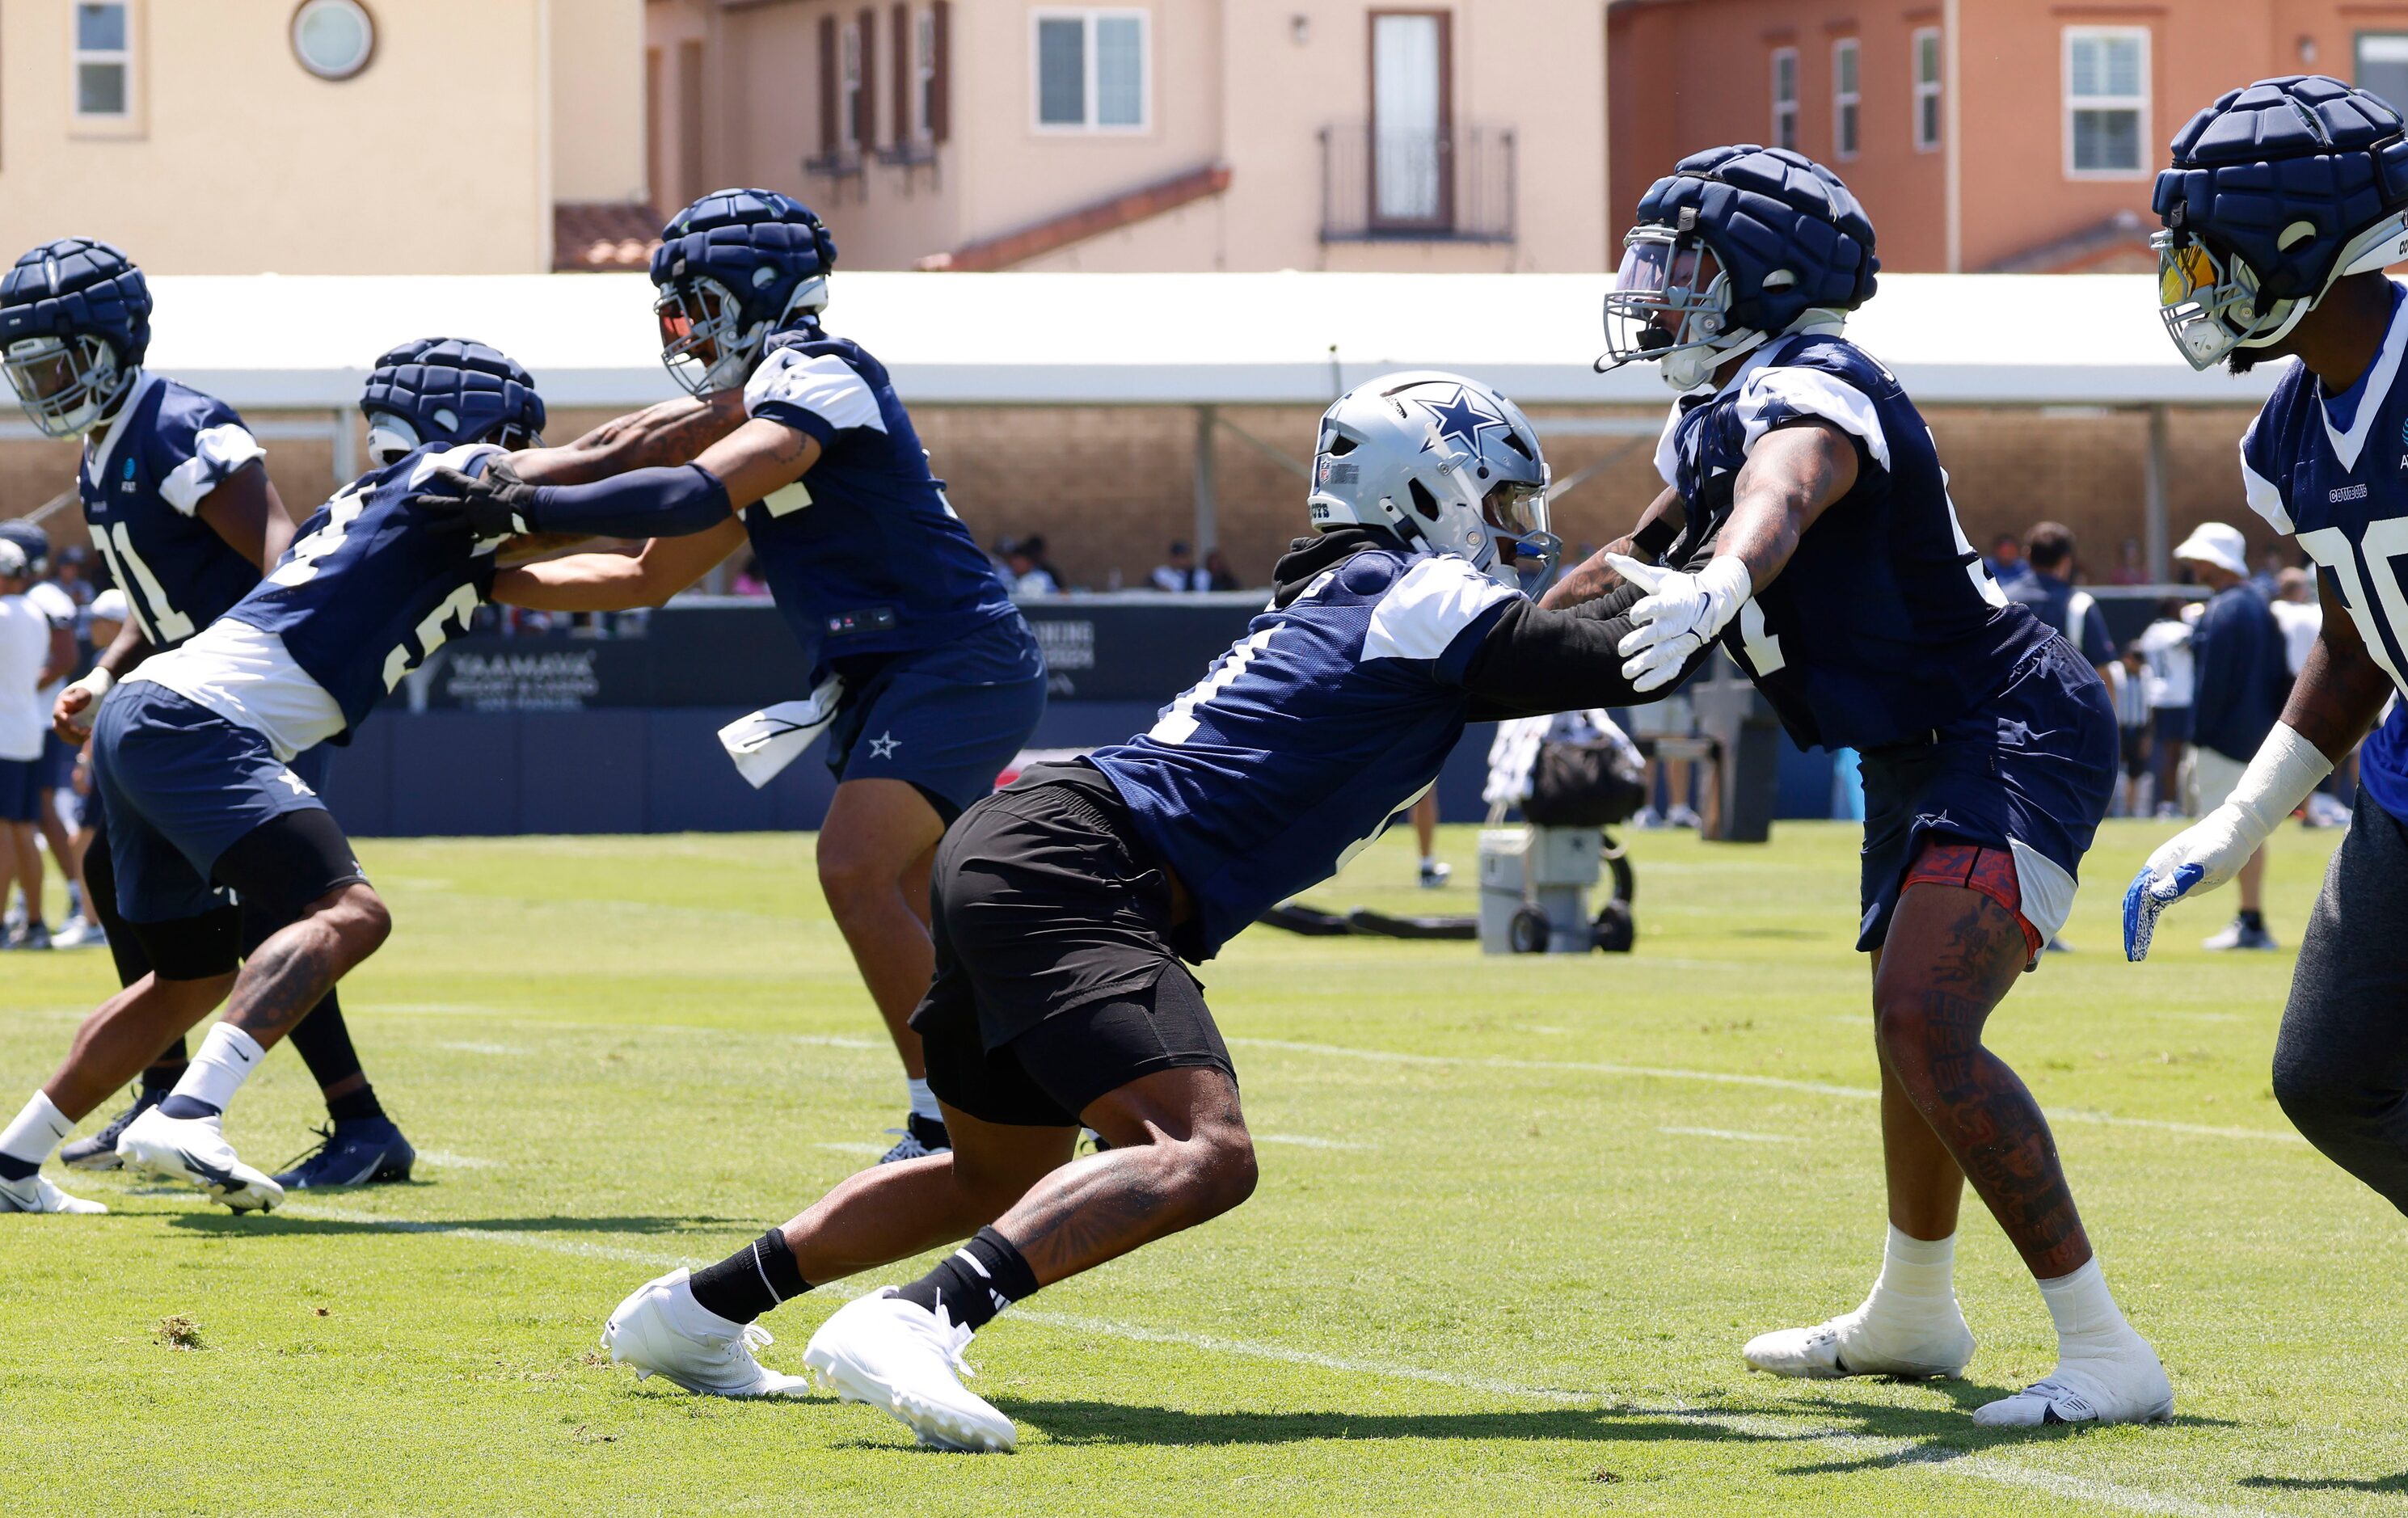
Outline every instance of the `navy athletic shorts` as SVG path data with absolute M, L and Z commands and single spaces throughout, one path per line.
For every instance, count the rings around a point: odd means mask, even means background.
M 59 790 L 71 785 L 78 747 L 68 743 L 52 731 L 45 733 L 43 756 L 39 762 L 42 766 L 42 787 L 47 790 Z
M 1919 740 L 1863 752 L 1860 760 L 1867 805 L 1862 861 L 1860 952 L 1877 949 L 1884 943 L 1902 883 L 1927 838 L 1943 838 L 2010 851 L 2015 863 L 2024 918 L 2045 939 L 2056 937 L 2071 909 L 2079 863 L 2113 799 L 2119 752 L 2118 726 L 2104 684 L 2064 639 L 2055 637 L 2022 662 L 2005 686 L 1963 716 Z
M 44 768 L 43 760 L 36 758 L 28 760 L 0 760 L 0 822 L 32 823 L 37 820 Z
M 995 782 L 1025 747 L 1045 708 L 1047 676 L 1041 653 L 1025 622 L 1016 615 L 954 643 L 923 651 L 832 661 L 830 667 L 846 679 L 846 694 L 827 736 L 827 764 L 839 781 L 893 778 L 911 783 L 929 798 L 948 824 L 995 788 Z
M 103 702 L 93 737 L 94 781 L 105 806 L 121 915 L 132 923 L 160 922 L 200 915 L 225 905 L 227 897 L 212 881 L 214 865 L 230 846 L 264 823 L 282 814 L 324 806 L 309 781 L 276 755 L 264 735 L 238 725 L 154 681 L 130 680 Z

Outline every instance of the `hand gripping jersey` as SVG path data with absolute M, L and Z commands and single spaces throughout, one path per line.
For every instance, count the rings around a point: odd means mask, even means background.
M 283 758 L 354 729 L 400 680 L 468 623 L 491 588 L 498 539 L 476 539 L 448 525 L 437 526 L 408 498 L 437 464 L 473 472 L 502 449 L 478 443 L 448 449 L 429 444 L 345 487 L 311 515 L 277 567 L 212 627 L 174 653 L 147 660 L 130 678 L 162 683 L 230 720 L 265 733 Z
M 1372 547 L 1319 574 L 1288 604 L 1267 609 L 1197 684 L 1166 706 L 1150 732 L 1088 756 L 1122 794 L 1145 840 L 1185 885 L 1197 912 L 1198 960 L 1207 958 L 1270 905 L 1333 874 L 1429 788 L 1468 720 L 1465 669 L 1504 607 L 1518 598 L 1460 559 Z
M 983 625 L 1016 617 L 1009 592 L 950 505 L 882 365 L 854 344 L 806 325 L 775 336 L 745 389 L 746 412 L 808 433 L 823 452 L 805 478 L 746 508 L 742 516 L 762 573 L 803 647 L 818 660 L 927 649 L 951 642 Z
M 2241 452 L 2247 503 L 2279 532 L 2296 537 L 2299 545 L 2329 575 L 2370 654 L 2402 692 L 2408 689 L 2408 595 L 2400 575 L 2408 555 L 2408 387 L 2401 374 L 2408 333 L 2401 289 L 2395 284 L 2389 325 L 2373 364 L 2350 392 L 2328 397 L 2315 373 L 2293 360 L 2242 440 Z M 2377 803 L 2395 816 L 2408 816 L 2408 743 L 2397 709 L 2361 752 L 2360 781 Z
M 174 649 L 222 615 L 259 581 L 259 571 L 196 514 L 204 497 L 242 466 L 265 453 L 233 408 L 168 379 L 145 373 L 106 430 L 87 439 L 77 482 L 91 537 L 127 597 L 130 617 L 154 650 Z
M 1766 432 L 1806 417 L 1828 422 L 1857 440 L 1860 468 L 1856 485 L 1809 525 L 1779 577 L 1744 605 L 1723 639 L 1801 747 L 1873 749 L 1926 737 L 2005 683 L 2015 666 L 2053 636 L 2022 606 L 2009 604 L 1958 524 L 1929 430 L 1890 373 L 1855 345 L 1836 336 L 1802 334 L 1773 339 L 1713 397 L 1678 404 L 1657 449 L 1658 472 L 1685 499 L 1687 525 L 1670 560 L 1684 565 L 1712 542 L 1731 514 L 1736 476 Z

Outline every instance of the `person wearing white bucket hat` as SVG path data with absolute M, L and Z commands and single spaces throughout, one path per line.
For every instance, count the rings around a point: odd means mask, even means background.
M 2286 642 L 2267 601 L 2246 583 L 2249 572 L 2244 537 L 2235 526 L 2211 521 L 2197 527 L 2174 552 L 2213 594 L 2199 621 L 2192 641 L 2195 679 L 2190 773 L 2199 815 L 2223 806 L 2239 785 L 2249 761 L 2273 727 L 2291 685 Z M 2267 856 L 2263 843 L 2238 870 L 2239 908 L 2235 920 L 2204 941 L 2208 949 L 2270 951 L 2278 947 L 2262 916 L 2262 890 Z

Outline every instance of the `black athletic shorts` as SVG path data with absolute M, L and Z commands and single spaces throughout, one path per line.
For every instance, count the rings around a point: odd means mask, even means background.
M 922 1038 L 931 1090 L 947 1104 L 988 1123 L 1069 1127 L 1096 1097 L 1158 1070 L 1213 1067 L 1236 1080 L 1230 1057 L 1195 981 L 1173 950 L 1169 881 L 1137 838 L 1117 791 L 1091 766 L 1034 767 L 1010 787 L 973 805 L 939 842 L 931 881 L 936 978 L 910 1022 Z

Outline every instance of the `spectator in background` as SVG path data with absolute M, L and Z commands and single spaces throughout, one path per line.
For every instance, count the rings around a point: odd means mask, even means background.
M 2128 817 L 2144 816 L 2148 801 L 2151 751 L 2153 710 L 2150 700 L 2150 675 L 2145 656 L 2137 638 L 2107 668 L 2109 688 L 2117 717 L 2122 777 L 2119 814 Z
M 82 611 L 71 594 L 46 578 L 50 568 L 50 540 L 45 528 L 22 519 L 0 523 L 0 537 L 18 545 L 25 553 L 32 582 L 24 592 L 27 601 L 48 620 L 50 627 L 49 665 L 59 672 L 39 693 L 38 702 L 46 714 L 68 678 L 79 672 L 83 652 L 75 632 Z M 61 815 L 59 795 L 71 782 L 77 749 L 46 728 L 37 780 L 39 791 L 36 827 L 67 881 L 69 917 L 81 912 L 80 873 L 72 833 Z M 28 920 L 24 912 L 13 909 L 8 913 L 11 931 Z
M 1196 565 L 1190 545 L 1183 541 L 1172 541 L 1166 550 L 1166 563 L 1154 568 L 1149 581 L 1155 590 L 1172 593 L 1187 593 L 1206 591 L 1211 588 L 1210 572 Z
M 2190 739 L 2195 679 L 2191 643 L 2196 605 L 2171 596 L 2159 603 L 2156 617 L 2136 641 L 2148 666 L 2147 692 L 2151 709 L 2151 751 L 2157 815 L 2162 819 L 2182 814 L 2180 777 L 2184 756 Z
M 1245 589 L 1243 583 L 1229 566 L 1224 554 L 1216 548 L 1207 553 L 1203 566 L 1210 580 L 1206 589 L 1215 592 L 1231 592 Z
M 2061 523 L 2042 521 L 2032 528 L 2025 545 L 2026 573 L 2015 582 L 2002 586 L 2008 598 L 2029 606 L 2037 618 L 2072 644 L 2086 661 L 2106 678 L 2106 669 L 2116 660 L 2113 640 L 2093 597 L 2071 585 L 2075 553 L 2074 535 Z
M 43 916 L 41 854 L 37 839 L 44 739 L 50 725 L 48 709 L 38 701 L 40 689 L 67 671 L 54 661 L 57 644 L 51 621 L 25 597 L 33 580 L 28 555 L 19 542 L 0 537 L 0 896 L 5 896 L 11 881 L 23 887 L 26 922 L 0 946 L 12 950 L 47 950 L 52 946 Z
M 2117 564 L 2110 578 L 2110 583 L 2120 586 L 2148 584 L 2150 578 L 2143 557 L 2142 542 L 2138 538 L 2127 537 L 2122 541 Z
M 88 609 L 100 590 L 91 575 L 91 550 L 78 543 L 60 550 L 53 555 L 52 577 L 55 582 L 73 598 L 79 609 Z
M 1994 541 L 1992 552 L 1985 564 L 1993 579 L 2003 588 L 2011 587 L 2030 572 L 2024 561 L 2022 542 L 2012 534 L 2000 534 Z
M 1054 595 L 1060 593 L 1060 583 L 1041 564 L 1028 544 L 1041 540 L 1007 538 L 998 543 L 996 551 L 1015 597 Z
M 78 751 L 69 784 L 75 798 L 76 825 L 72 847 L 79 868 L 96 837 L 96 806 L 93 799 L 89 760 L 89 739 Z M 94 594 L 87 609 L 87 641 L 103 650 L 115 640 L 127 617 L 125 594 L 112 586 Z M 107 934 L 89 907 L 79 914 L 72 914 L 53 936 L 53 946 L 62 949 L 107 946 Z
M 1022 549 L 1036 569 L 1041 571 L 1052 587 L 1053 594 L 1068 589 L 1068 580 L 1050 561 L 1046 537 L 1041 534 L 1029 534 L 1020 541 Z
M 760 574 L 757 557 L 748 551 L 742 564 L 731 580 L 731 590 L 734 594 L 746 597 L 764 598 L 771 596 L 772 591 Z
M 2261 555 L 2257 572 L 2249 576 L 2247 582 L 2250 588 L 2270 603 L 2279 594 L 2279 577 L 2285 567 L 2280 550 L 2271 549 Z
M 2192 726 L 2192 763 L 2197 809 L 2202 815 L 2227 801 L 2277 719 L 2292 684 L 2284 637 L 2269 603 L 2250 585 L 2243 534 L 2228 524 L 2207 522 L 2195 530 L 2175 552 L 2214 593 L 2194 633 L 2195 690 Z M 2277 947 L 2261 916 L 2266 852 L 2263 847 L 2239 870 L 2240 910 L 2235 922 L 2204 942 L 2210 950 L 2272 950 Z
M 2295 680 L 2304 667 L 2306 659 L 2321 630 L 2322 612 L 2313 594 L 2313 582 L 2305 570 L 2296 566 L 2285 566 L 2275 576 L 2275 595 L 2271 608 L 2284 636 L 2288 668 Z

